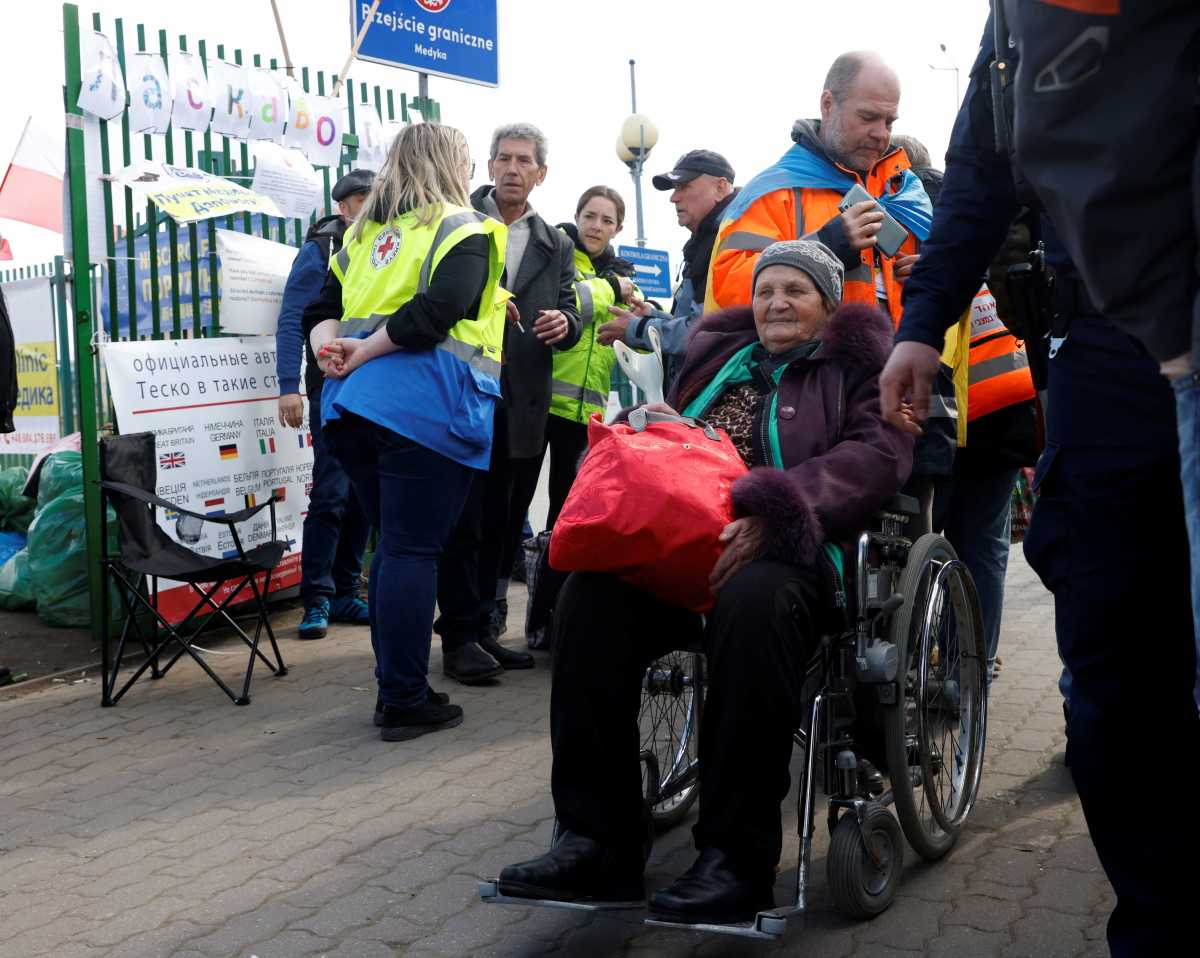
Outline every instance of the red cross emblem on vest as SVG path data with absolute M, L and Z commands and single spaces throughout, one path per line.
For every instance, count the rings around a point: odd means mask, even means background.
M 373 243 L 371 253 L 371 262 L 374 269 L 379 269 L 389 264 L 395 257 L 399 250 L 401 243 L 401 236 L 399 232 L 393 229 L 384 229 L 376 238 Z

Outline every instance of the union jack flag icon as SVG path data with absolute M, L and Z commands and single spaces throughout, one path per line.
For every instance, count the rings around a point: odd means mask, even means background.
M 186 462 L 186 455 L 182 452 L 161 453 L 159 459 L 159 466 L 165 469 L 171 469 L 184 466 Z

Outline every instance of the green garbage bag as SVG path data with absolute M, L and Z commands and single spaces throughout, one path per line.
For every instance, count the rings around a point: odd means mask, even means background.
M 81 452 L 69 450 L 63 450 L 49 455 L 42 464 L 38 482 L 37 506 L 39 510 L 65 493 L 82 492 L 83 486 L 83 472 Z
M 89 597 L 83 491 L 81 487 L 39 506 L 36 517 L 30 527 L 28 545 L 30 578 L 39 616 L 48 626 L 85 627 L 93 620 Z M 116 549 L 115 516 L 109 508 L 110 551 Z M 117 595 L 114 589 L 110 594 L 110 609 L 115 610 Z
M 13 466 L 0 470 L 0 530 L 26 532 L 33 517 L 36 504 L 34 500 L 21 495 L 21 491 L 28 477 L 28 470 L 19 466 Z
M 0 609 L 12 611 L 20 611 L 33 610 L 35 603 L 29 568 L 29 559 L 27 549 L 22 549 L 9 558 L 0 568 Z

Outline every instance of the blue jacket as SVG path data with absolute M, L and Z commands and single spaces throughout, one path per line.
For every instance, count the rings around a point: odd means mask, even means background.
M 280 396 L 300 392 L 301 355 L 307 353 L 306 393 L 311 394 L 321 386 L 322 376 L 308 348 L 302 324 L 302 317 L 305 307 L 318 298 L 326 279 L 330 249 L 339 250 L 346 226 L 342 217 L 336 215 L 320 219 L 311 229 L 294 261 L 285 285 L 277 326 L 277 372 Z

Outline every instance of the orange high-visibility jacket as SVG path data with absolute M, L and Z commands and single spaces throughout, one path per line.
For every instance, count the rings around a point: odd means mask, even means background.
M 1035 392 L 1024 344 L 1005 327 L 998 314 L 995 300 L 985 283 L 974 299 L 971 308 L 971 325 L 969 351 L 967 419 L 971 421 L 995 411 L 1034 398 Z
M 836 190 L 802 188 L 777 190 L 760 197 L 738 219 L 722 224 L 718 232 L 710 268 L 705 311 L 750 303 L 753 268 L 760 251 L 776 241 L 803 238 L 816 239 L 815 233 L 832 219 L 840 215 L 838 208 L 844 194 Z M 874 249 L 861 250 L 861 264 L 845 273 L 843 301 L 877 305 Z M 902 149 L 895 149 L 876 163 L 864 182 L 860 175 L 839 165 L 840 169 L 860 183 L 873 196 L 881 196 L 889 187 L 889 182 L 911 166 Z M 901 285 L 893 276 L 893 259 L 881 257 L 884 285 L 893 322 L 898 326 L 901 314 Z M 916 253 L 919 245 L 911 233 L 896 257 Z

